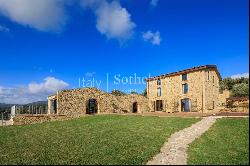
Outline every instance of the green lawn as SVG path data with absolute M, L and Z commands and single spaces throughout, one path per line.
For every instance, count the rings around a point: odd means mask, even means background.
M 98 116 L 93 116 L 76 119 L 73 120 L 52 122 L 25 126 L 18 126 L 0 127 L 0 165 L 3 164 L 144 164 L 153 156 L 158 153 L 166 138 L 176 131 L 185 128 L 198 121 L 200 119 L 188 118 L 167 118 L 151 117 L 133 116 L 111 115 L 102 115 Z
M 249 118 L 233 118 L 235 119 L 229 118 L 224 118 L 218 120 L 207 132 L 198 139 L 192 143 L 188 150 L 188 164 L 200 164 L 202 165 L 207 164 L 216 165 L 214 164 L 223 165 L 221 164 L 230 165 L 249 165 Z

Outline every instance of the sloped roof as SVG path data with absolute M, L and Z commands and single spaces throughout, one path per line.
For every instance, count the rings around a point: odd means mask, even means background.
M 173 76 L 184 74 L 192 72 L 197 71 L 208 69 L 215 69 L 216 72 L 219 78 L 219 80 L 222 80 L 222 78 L 218 70 L 216 65 L 202 65 L 204 66 L 200 66 L 187 69 L 175 72 L 165 74 L 158 76 L 153 77 L 145 79 L 146 81 L 150 81 L 164 78 L 168 77 Z

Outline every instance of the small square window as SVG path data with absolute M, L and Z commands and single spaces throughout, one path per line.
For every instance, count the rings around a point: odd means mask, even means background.
M 161 80 L 159 78 L 157 81 L 157 85 L 161 85 Z
M 186 81 L 187 79 L 187 74 L 182 74 L 182 81 Z

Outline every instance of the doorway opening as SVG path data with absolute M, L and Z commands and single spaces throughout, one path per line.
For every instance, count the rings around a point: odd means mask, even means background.
M 138 103 L 136 102 L 133 103 L 133 107 L 132 111 L 133 113 L 137 113 L 138 111 Z
M 156 111 L 163 111 L 163 101 L 161 100 L 156 100 Z
M 51 100 L 50 101 L 50 114 L 57 114 L 57 100 L 55 99 Z
M 89 99 L 87 102 L 87 104 L 86 109 L 87 107 L 86 113 L 89 114 L 94 114 L 98 112 L 98 104 L 96 99 Z
M 181 111 L 184 112 L 190 112 L 190 99 L 186 98 L 185 99 L 181 99 Z

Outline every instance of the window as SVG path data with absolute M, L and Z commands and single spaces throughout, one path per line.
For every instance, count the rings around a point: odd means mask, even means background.
M 210 74 L 208 70 L 208 79 L 209 81 Z
M 186 83 L 182 85 L 183 93 L 186 94 L 187 94 L 188 90 L 188 84 Z
M 213 84 L 215 81 L 214 76 L 212 77 L 213 79 Z
M 157 81 L 157 85 L 161 85 L 161 80 L 159 78 Z
M 161 96 L 161 88 L 157 88 L 157 95 L 158 97 Z
M 182 81 L 186 81 L 187 79 L 187 74 L 182 74 Z

